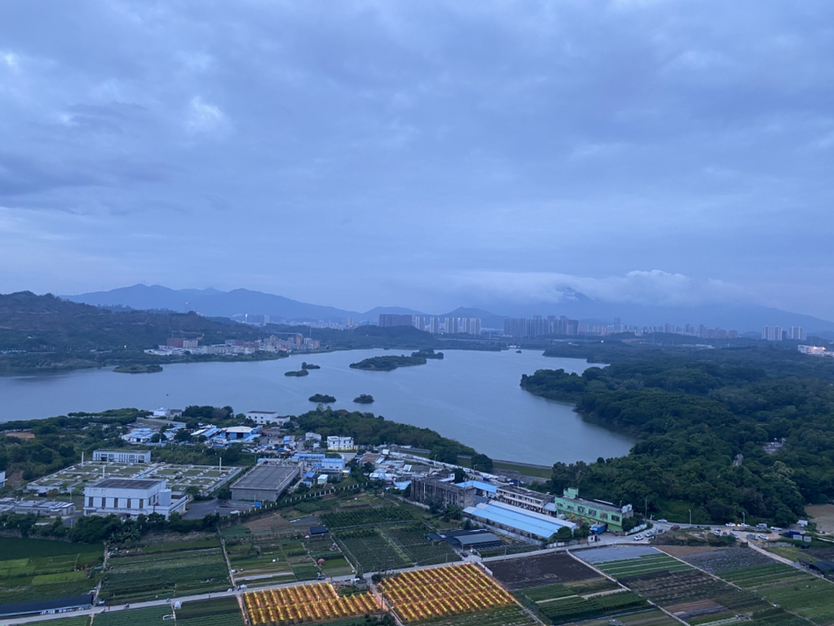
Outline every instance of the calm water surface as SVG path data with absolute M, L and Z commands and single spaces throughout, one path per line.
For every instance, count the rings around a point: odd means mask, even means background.
M 77 371 L 64 374 L 0 377 L 0 421 L 49 417 L 76 411 L 94 412 L 112 408 L 131 407 L 150 409 L 162 407 L 183 408 L 188 405 L 230 405 L 238 412 L 269 410 L 296 415 L 316 407 L 306 399 L 317 392 L 336 396 L 334 407 L 369 411 L 395 421 L 432 429 L 494 458 L 548 465 L 557 462 L 588 461 L 627 454 L 635 440 L 585 421 L 567 405 L 540 398 L 520 389 L 520 375 L 540 369 L 560 369 L 580 373 L 589 366 L 584 360 L 541 357 L 541 352 L 501 352 L 445 351 L 445 360 L 430 360 L 423 366 L 402 368 L 389 372 L 372 372 L 349 369 L 349 364 L 371 356 L 401 354 L 396 350 L 361 350 L 294 356 L 283 360 L 241 363 L 201 363 L 166 365 L 163 373 L 132 375 L 114 373 L 110 370 Z M 299 369 L 303 360 L 322 367 L 301 378 L 283 376 L 285 371 Z M 374 395 L 374 405 L 356 405 L 351 400 L 362 393 Z

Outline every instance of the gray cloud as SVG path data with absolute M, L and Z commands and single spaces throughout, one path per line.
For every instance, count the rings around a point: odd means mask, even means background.
M 352 308 L 395 302 L 431 310 L 457 304 L 497 277 L 516 276 L 532 298 L 560 275 L 577 289 L 625 301 L 747 297 L 834 318 L 834 299 L 811 289 L 834 271 L 828 250 L 834 145 L 834 44 L 829 30 L 834 8 L 822 0 L 793 5 L 767 1 L 707 2 L 636 1 L 455 3 L 357 0 L 341 3 L 97 0 L 53 4 L 40 0 L 8 0 L 0 5 L 0 252 L 0 291 L 23 288 L 64 293 L 147 280 L 177 287 L 251 287 Z M 31 272 L 17 257 L 21 249 L 38 250 Z M 105 268 L 85 279 L 92 258 Z M 636 268 L 661 268 L 656 274 L 629 274 Z M 18 225 L 14 243 L 2 223 Z

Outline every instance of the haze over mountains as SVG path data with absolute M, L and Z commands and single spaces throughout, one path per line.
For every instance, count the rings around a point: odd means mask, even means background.
M 624 325 L 655 326 L 670 323 L 678 325 L 696 324 L 748 332 L 759 332 L 764 325 L 801 326 L 809 333 L 834 332 L 834 322 L 810 316 L 757 305 L 720 303 L 685 306 L 664 306 L 644 304 L 605 302 L 590 298 L 574 290 L 566 290 L 560 303 L 536 302 L 518 302 L 496 299 L 479 302 L 474 306 L 441 313 L 432 313 L 397 307 L 377 307 L 365 312 L 352 311 L 329 306 L 305 303 L 277 295 L 244 289 L 225 292 L 214 289 L 172 289 L 158 285 L 149 286 L 138 284 L 129 287 L 62 297 L 71 301 L 99 306 L 123 306 L 135 309 L 163 309 L 179 312 L 195 311 L 206 316 L 233 317 L 248 314 L 268 314 L 273 322 L 284 321 L 310 322 L 327 321 L 345 324 L 350 317 L 357 323 L 366 322 L 376 323 L 381 312 L 444 317 L 480 317 L 484 328 L 502 328 L 504 317 L 531 317 L 535 315 L 554 315 L 598 323 L 610 324 L 619 317 Z

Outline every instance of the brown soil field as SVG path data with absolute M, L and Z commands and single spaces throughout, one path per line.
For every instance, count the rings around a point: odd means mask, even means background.
M 268 516 L 249 522 L 245 524 L 255 535 L 271 532 L 277 530 L 283 530 L 292 528 L 292 525 L 279 514 L 277 512 L 276 514 Z
M 511 590 L 517 590 L 562 583 L 598 578 L 600 574 L 566 554 L 559 553 L 539 556 L 495 561 L 487 563 L 487 567 L 493 572 L 494 577 Z
M 35 435 L 31 432 L 27 431 L 12 431 L 4 433 L 7 437 L 12 437 L 24 440 L 30 440 L 35 439 Z
M 815 505 L 806 507 L 806 511 L 811 519 L 816 524 L 819 531 L 823 531 L 829 534 L 834 534 L 834 505 L 830 504 L 824 505 Z
M 723 548 L 704 546 L 654 546 L 658 549 L 672 556 L 680 558 L 684 558 L 690 555 L 722 550 Z

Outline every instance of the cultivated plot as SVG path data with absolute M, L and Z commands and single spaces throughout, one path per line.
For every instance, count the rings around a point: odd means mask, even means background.
M 125 603 L 226 590 L 230 585 L 229 573 L 219 540 L 210 540 L 213 547 L 206 547 L 204 540 L 191 546 L 187 543 L 171 544 L 160 544 L 155 552 L 126 554 L 110 558 L 101 596 L 111 604 Z
M 565 553 L 555 553 L 545 555 L 493 561 L 489 561 L 489 567 L 495 577 L 509 589 L 514 590 L 568 582 L 599 578 L 599 574 L 576 559 Z
M 83 545 L 47 540 L 15 538 L 0 538 L 0 554 L 5 559 L 0 562 L 0 605 L 30 602 L 83 595 L 95 587 L 102 574 L 95 570 L 104 560 L 103 548 L 99 545 Z
M 379 587 L 387 604 L 392 607 L 403 621 L 412 623 L 470 613 L 488 612 L 500 608 L 519 606 L 514 598 L 483 571 L 474 565 L 462 565 L 404 572 L 382 582 Z
M 254 626 L 271 625 L 280 626 L 305 622 L 325 622 L 340 619 L 381 613 L 383 610 L 378 600 L 372 594 L 368 593 L 340 596 L 330 584 L 316 584 L 247 593 L 244 598 L 250 621 Z

